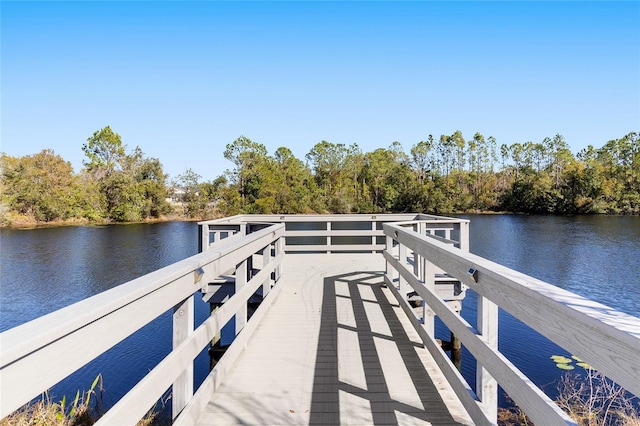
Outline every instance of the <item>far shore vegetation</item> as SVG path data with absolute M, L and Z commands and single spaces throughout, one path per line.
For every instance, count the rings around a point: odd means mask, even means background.
M 459 131 L 436 138 L 431 135 L 405 150 L 399 142 L 365 153 L 357 146 L 322 141 L 313 146 L 303 159 L 296 158 L 290 149 L 281 146 L 270 156 L 265 146 L 242 136 L 227 145 L 223 154 L 234 166 L 212 181 L 203 181 L 200 175 L 190 169 L 172 179 L 167 176 L 159 159 L 147 157 L 139 146 L 129 151 L 120 136 L 108 126 L 93 133 L 81 147 L 86 157 L 81 172 L 75 173 L 70 163 L 49 149 L 17 158 L 3 153 L 0 158 L 0 225 L 18 227 L 61 224 L 91 224 L 216 218 L 240 213 L 294 214 L 299 213 L 356 213 L 423 212 L 432 214 L 498 212 L 537 214 L 595 214 L 640 215 L 640 135 L 635 132 L 607 141 L 600 148 L 589 146 L 574 155 L 560 134 L 542 141 L 499 145 L 495 138 L 477 133 L 467 140 Z

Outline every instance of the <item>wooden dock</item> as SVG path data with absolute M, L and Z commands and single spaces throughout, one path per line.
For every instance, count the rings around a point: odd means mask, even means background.
M 162 315 L 172 313 L 173 350 L 99 418 L 97 425 L 135 425 L 170 390 L 173 425 L 214 424 L 278 425 L 283 424 L 403 424 L 468 424 L 492 426 L 498 422 L 498 385 L 536 424 L 565 426 L 577 424 L 498 350 L 498 308 L 502 309 L 601 372 L 636 396 L 640 396 L 640 320 L 469 252 L 469 221 L 421 214 L 368 215 L 242 215 L 200 223 L 200 253 L 0 334 L 0 418 L 8 415 Z M 475 388 L 463 376 L 435 338 L 434 323 L 436 316 L 474 358 L 476 365 Z M 217 365 L 195 390 L 194 360 L 213 342 L 230 321 L 235 321 L 235 339 Z M 194 322 L 194 299 L 211 297 L 222 285 L 234 288 L 200 325 Z M 472 324 L 458 314 L 467 288 L 477 293 L 476 317 Z M 247 322 L 247 305 L 262 296 L 260 305 Z M 418 300 L 424 305 L 420 323 L 409 301 Z
M 472 423 L 393 295 L 384 285 L 384 258 L 378 254 L 310 255 L 287 255 L 282 266 L 287 272 L 279 283 L 280 291 L 245 350 L 239 357 L 220 388 L 216 390 L 197 423 L 223 425 L 337 424 L 354 425 L 374 424 L 445 425 Z

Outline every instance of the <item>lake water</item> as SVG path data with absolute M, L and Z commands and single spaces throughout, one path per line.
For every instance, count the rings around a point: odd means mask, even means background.
M 46 228 L 31 230 L 0 230 L 0 331 L 8 329 L 197 253 L 198 239 L 197 224 L 188 222 L 79 227 Z M 640 217 L 468 215 L 463 217 L 471 220 L 470 245 L 472 252 L 635 316 L 640 316 Z M 88 389 L 99 372 L 103 375 L 105 405 L 110 406 L 121 397 L 171 350 L 171 314 L 166 313 L 139 332 L 127 339 L 50 390 L 54 397 L 73 396 L 77 389 Z M 570 355 L 502 311 L 500 317 L 500 350 L 537 384 L 553 396 L 555 387 L 554 381 L 562 374 L 550 359 L 550 355 Z M 469 291 L 461 313 L 470 323 L 475 324 L 475 295 Z M 200 383 L 208 373 L 209 359 L 204 351 L 196 360 L 196 382 Z M 475 364 L 469 354 L 463 351 L 462 372 L 472 384 L 475 379 Z M 202 322 L 208 314 L 208 305 L 196 302 L 196 323 Z M 438 333 L 443 334 L 443 327 L 438 327 Z

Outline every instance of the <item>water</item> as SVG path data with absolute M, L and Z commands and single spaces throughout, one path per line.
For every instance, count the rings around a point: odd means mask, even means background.
M 193 255 L 197 253 L 198 241 L 197 224 L 188 222 L 118 225 L 107 226 L 46 228 L 30 230 L 0 230 L 0 332 L 11 328 Z M 172 324 L 171 313 L 167 312 L 51 389 L 50 394 L 53 398 L 73 397 L 78 389 L 88 390 L 97 374 L 102 374 L 104 387 L 103 395 L 105 406 L 109 407 L 119 399 L 172 350 Z M 205 353 L 196 359 L 197 379 L 200 384 L 208 372 L 209 360 Z M 203 303 L 196 303 L 196 322 L 201 323 L 208 314 L 208 307 Z
M 640 217 L 568 216 L 473 215 L 459 216 L 470 220 L 470 252 L 481 256 L 590 299 L 594 300 L 636 317 L 640 316 Z M 556 396 L 556 381 L 564 372 L 556 367 L 550 359 L 550 355 L 572 355 L 500 309 L 499 316 L 499 350 L 552 398 Z M 462 314 L 472 325 L 476 325 L 476 294 L 470 291 L 464 301 Z M 475 362 L 470 354 L 463 349 L 462 362 L 462 373 L 470 383 L 475 387 Z M 441 338 L 448 338 L 442 325 L 439 329 Z M 509 403 L 500 395 L 500 405 L 505 407 Z
M 8 329 L 195 254 L 198 243 L 197 224 L 188 222 L 154 224 L 116 225 L 105 227 L 70 227 L 27 230 L 0 230 L 0 331 Z M 640 316 L 640 217 L 576 216 L 572 217 L 499 215 L 493 216 L 471 215 L 463 217 L 471 220 L 470 245 L 472 252 L 635 316 Z M 77 389 L 88 389 L 97 374 L 103 374 L 105 404 L 109 406 L 120 398 L 171 350 L 171 314 L 167 313 L 51 389 L 53 397 L 74 396 Z M 537 384 L 553 397 L 556 379 L 562 374 L 550 359 L 550 355 L 571 355 L 502 311 L 500 317 L 500 350 Z M 204 353 L 195 361 L 196 384 L 200 383 L 208 373 L 209 357 Z M 471 324 L 475 324 L 475 295 L 469 291 L 461 313 Z M 464 376 L 473 384 L 475 377 L 475 364 L 470 354 L 463 352 L 462 369 Z M 208 314 L 208 307 L 196 297 L 196 323 L 202 322 Z M 443 327 L 438 326 L 439 337 L 446 338 Z

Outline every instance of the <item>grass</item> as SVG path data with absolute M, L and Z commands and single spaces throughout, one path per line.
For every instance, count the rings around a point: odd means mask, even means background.
M 606 426 L 610 425 L 623 426 L 640 426 L 640 404 L 637 398 L 599 372 L 590 368 L 584 368 L 584 374 L 571 372 L 564 375 L 558 383 L 558 395 L 555 401 L 558 406 L 566 413 L 580 426 Z M 513 408 L 509 409 L 500 408 L 498 416 L 498 425 L 511 426 L 521 425 L 534 426 L 534 424 L 515 403 Z
M 28 404 L 6 417 L 0 420 L 0 426 L 92 426 L 104 413 L 102 378 L 101 374 L 96 377 L 89 390 L 83 393 L 77 392 L 73 402 L 68 402 L 65 396 L 58 402 L 51 399 L 48 392 L 43 393 L 40 399 Z M 164 424 L 169 424 L 158 416 L 154 407 L 145 417 L 138 422 L 136 426 L 160 426 Z

